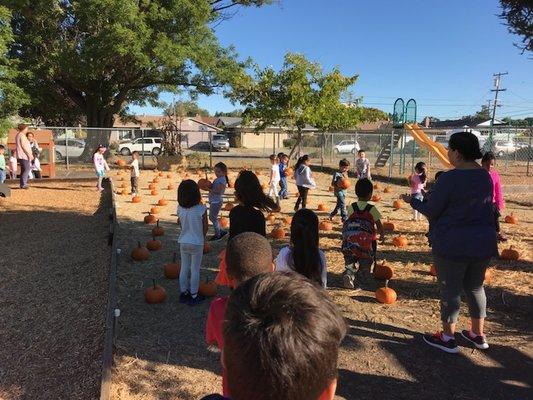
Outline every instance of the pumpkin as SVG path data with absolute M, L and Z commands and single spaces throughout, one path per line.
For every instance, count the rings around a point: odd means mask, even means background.
M 381 187 L 378 186 L 380 185 L 376 183 L 376 184 L 373 185 L 373 189 L 377 190 Z
M 152 183 L 159 183 L 159 179 L 160 178 L 156 177 L 152 180 Z
M 210 251 L 210 247 L 209 243 L 205 242 L 204 245 L 203 250 L 203 254 L 209 253 Z
M 293 176 L 294 172 L 294 171 L 291 167 L 287 167 L 285 170 L 285 172 L 286 176 L 291 177 Z
M 159 240 L 156 240 L 154 234 L 151 240 L 148 241 L 146 247 L 149 249 L 147 250 L 156 251 L 160 249 L 162 244 L 161 243 Z
M 371 200 L 374 202 L 379 202 L 381 200 L 381 196 L 375 194 L 375 195 L 372 196 Z
M 229 219 L 225 217 L 221 217 L 219 221 L 220 226 L 224 229 L 225 229 L 229 227 Z
M 515 213 L 511 213 L 511 214 L 505 217 L 505 223 L 514 224 L 518 224 L 518 218 L 513 214 Z
M 385 282 L 385 287 L 380 288 L 376 290 L 375 295 L 376 298 L 378 302 L 385 304 L 392 304 L 397 301 L 397 296 L 396 292 L 392 289 L 388 287 L 388 281 Z
M 152 230 L 152 235 L 155 236 L 163 236 L 165 232 L 164 229 L 165 228 L 160 227 L 159 222 L 159 220 L 157 220 L 156 225 Z
M 147 216 L 144 217 L 144 223 L 149 224 L 155 223 L 156 222 L 156 218 L 150 211 Z
M 384 280 L 388 280 L 392 278 L 393 274 L 393 269 L 385 264 L 384 263 L 380 264 L 376 264 L 373 270 L 373 274 L 375 279 Z
M 286 234 L 285 233 L 284 229 L 283 229 L 279 226 L 278 226 L 272 230 L 271 235 L 274 239 L 280 239 L 284 238 Z
M 168 200 L 164 199 L 159 199 L 158 201 L 158 205 L 161 206 L 166 206 L 168 204 Z
M 430 267 L 430 275 L 435 276 L 437 276 L 437 273 L 436 268 L 434 264 L 433 263 Z
M 394 232 L 396 229 L 395 224 L 387 220 L 387 221 L 383 223 L 383 227 L 384 231 L 390 232 Z
M 323 204 L 319 204 L 317 208 L 318 211 L 326 211 L 326 206 Z
M 152 183 L 151 182 L 148 186 L 148 189 L 151 190 L 155 190 L 156 188 L 156 184 Z
M 154 196 L 158 195 L 158 191 L 154 189 L 155 190 L 151 190 L 151 195 Z
M 330 221 L 324 220 L 319 223 L 319 229 L 325 231 L 330 231 L 333 229 L 333 225 Z
M 149 304 L 155 304 L 164 302 L 166 298 L 166 292 L 164 288 L 159 285 L 156 285 L 155 280 L 154 278 L 153 283 L 150 287 L 146 288 L 144 293 L 146 302 Z
M 487 268 L 485 272 L 484 281 L 484 283 L 489 285 L 490 284 L 492 283 L 492 273 L 491 269 Z
M 274 222 L 276 220 L 276 216 L 274 214 L 270 213 L 269 213 L 266 218 L 266 220 L 270 222 Z
M 394 246 L 399 247 L 404 247 L 408 245 L 408 241 L 406 237 L 404 236 L 398 236 L 393 238 L 393 242 Z
M 144 261 L 149 259 L 150 255 L 150 254 L 147 248 L 142 246 L 140 241 L 138 241 L 138 245 L 133 250 L 131 254 L 132 259 L 136 261 Z
M 383 191 L 385 193 L 391 193 L 392 191 L 391 187 L 388 186 L 384 188 Z
M 268 189 L 268 185 L 266 183 L 262 183 L 264 184 L 261 184 L 261 188 L 264 190 Z
M 216 295 L 217 293 L 218 286 L 217 285 L 214 281 L 204 281 L 206 282 L 201 282 L 199 285 L 198 293 L 203 296 L 208 297 L 212 297 Z
M 140 196 L 134 196 L 132 199 L 132 203 L 140 203 L 142 199 L 141 198 Z
M 394 210 L 398 210 L 398 209 L 402 208 L 403 204 L 404 203 L 400 200 L 394 200 L 393 204 L 393 208 Z
M 163 177 L 164 173 L 163 175 L 163 172 L 159 172 L 158 175 L 159 177 Z
M 167 173 L 166 178 L 171 179 L 172 178 L 172 174 L 171 173 Z
M 225 204 L 224 209 L 224 210 L 229 211 L 230 211 L 234 208 L 234 204 L 230 202 L 229 202 Z
M 116 163 L 119 167 L 123 167 L 127 164 L 126 163 L 123 159 L 118 159 L 116 162 Z
M 167 190 L 173 190 L 175 189 L 175 185 L 174 185 L 170 183 L 169 185 L 168 183 Z
M 164 272 L 164 276 L 169 279 L 177 279 L 179 276 L 181 268 L 180 265 L 177 261 L 177 254 L 173 252 L 173 256 L 172 263 L 165 264 L 163 268 Z
M 286 226 L 291 225 L 292 221 L 292 217 L 288 216 L 283 218 L 283 221 Z
M 502 250 L 501 254 L 501 258 L 507 260 L 518 260 L 520 257 L 520 255 L 518 251 L 514 249 L 514 246 L 510 246 L 509 249 L 506 249 Z
M 206 178 L 202 178 L 198 180 L 198 185 L 201 190 L 207 191 L 211 189 L 212 185 L 211 181 L 208 181 L 210 180 Z
M 160 211 L 161 210 L 157 207 L 152 207 L 150 210 L 150 214 L 158 214 Z
M 350 186 L 351 185 L 349 179 L 347 178 L 343 178 L 339 180 L 338 179 L 337 186 L 341 189 L 348 189 Z

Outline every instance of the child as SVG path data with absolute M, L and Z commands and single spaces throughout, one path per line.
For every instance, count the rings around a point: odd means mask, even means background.
M 313 282 L 324 288 L 327 288 L 327 272 L 326 259 L 324 254 L 319 248 L 319 231 L 318 227 L 319 223 L 317 215 L 312 211 L 308 209 L 301 209 L 294 214 L 291 225 L 291 245 L 281 249 L 275 261 L 277 271 L 294 271 L 304 276 Z
M 230 211 L 229 217 L 230 221 L 229 240 L 243 232 L 254 232 L 266 237 L 266 222 L 262 211 L 270 211 L 279 210 L 277 204 L 269 197 L 264 194 L 257 176 L 251 171 L 242 171 L 236 180 L 235 185 L 235 197 L 239 204 Z M 218 285 L 234 286 L 234 282 L 227 277 L 224 252 L 220 254 L 219 272 L 215 280 Z
M 309 166 L 310 164 L 310 159 L 308 155 L 304 155 L 298 159 L 295 168 L 294 176 L 296 183 L 298 189 L 299 195 L 294 208 L 295 212 L 299 209 L 300 203 L 302 206 L 302 208 L 306 208 L 307 202 L 307 198 L 309 189 L 313 189 L 317 187 L 313 178 L 311 170 Z
M 227 233 L 227 231 L 221 230 L 218 217 L 223 204 L 223 197 L 226 187 L 230 183 L 227 174 L 227 167 L 224 163 L 220 162 L 214 166 L 214 170 L 216 177 L 211 186 L 208 197 L 210 206 L 209 209 L 209 219 L 213 225 L 215 233 L 209 241 L 217 241 L 223 238 Z
M 279 198 L 282 199 L 288 199 L 288 192 L 287 179 L 286 170 L 288 167 L 288 162 L 289 160 L 287 155 L 283 153 L 279 153 L 278 156 L 279 161 L 280 181 L 280 185 Z
M 488 171 L 492 181 L 493 185 L 493 205 L 495 226 L 498 236 L 498 242 L 504 242 L 508 240 L 502 236 L 500 232 L 500 228 L 499 217 L 501 216 L 501 212 L 504 208 L 505 205 L 503 195 L 501 182 L 500 177 L 498 173 L 494 167 L 495 161 L 495 155 L 491 152 L 486 152 L 483 156 L 481 162 L 483 167 Z
M 5 151 L 5 147 L 2 145 L 0 145 L 0 183 L 4 183 L 4 182 L 6 178 L 6 171 L 7 171 L 4 153 Z
M 423 199 L 423 189 L 425 188 L 427 177 L 427 168 L 425 162 L 418 162 L 415 166 L 414 172 L 409 178 L 410 185 L 411 191 L 411 196 L 418 199 L 422 201 Z M 420 213 L 413 208 L 413 221 L 420 221 Z
M 41 179 L 41 174 L 42 170 L 40 166 L 40 162 L 39 158 L 40 154 L 38 150 L 34 148 L 32 148 L 34 157 L 32 162 L 31 163 L 31 172 L 32 176 L 36 179 Z
M 180 303 L 185 303 L 191 306 L 198 304 L 204 300 L 203 296 L 199 295 L 198 291 L 200 279 L 200 268 L 202 260 L 205 237 L 208 228 L 206 206 L 200 203 L 201 199 L 200 189 L 195 181 L 187 179 L 181 182 L 178 188 L 178 207 L 177 212 L 181 229 L 178 241 L 180 245 L 181 265 L 181 269 L 179 278 L 180 290 L 180 295 L 179 299 Z
M 11 179 L 16 179 L 17 177 L 17 171 L 18 167 L 16 151 L 17 150 L 13 149 L 9 158 L 9 164 Z
M 361 259 L 375 258 L 377 246 L 376 241 L 376 228 L 382 242 L 385 236 L 380 213 L 374 205 L 368 203 L 372 196 L 373 188 L 372 182 L 369 179 L 363 178 L 358 180 L 355 187 L 355 191 L 358 201 L 354 203 L 349 207 L 348 212 L 349 217 L 344 224 L 342 232 L 342 249 L 345 261 L 345 270 L 343 276 L 343 283 L 345 288 L 355 289 L 355 275 L 356 271 L 360 274 L 366 272 L 368 276 L 370 271 L 364 271 L 360 267 L 359 263 Z
M 346 190 L 339 187 L 340 180 L 344 178 L 348 178 L 347 172 L 349 168 L 350 164 L 348 160 L 342 159 L 339 163 L 339 171 L 335 172 L 332 179 L 331 186 L 334 187 L 334 193 L 337 200 L 336 205 L 334 209 L 330 214 L 330 220 L 331 220 L 335 217 L 340 209 L 341 219 L 343 223 L 347 218 L 346 206 L 345 202 L 346 196 Z
M 355 165 L 356 171 L 356 177 L 359 179 L 363 179 L 365 178 L 371 180 L 370 167 L 370 163 L 368 159 L 366 158 L 366 154 L 364 150 L 362 149 L 358 151 L 358 158 Z
M 97 186 L 97 190 L 102 191 L 104 190 L 102 186 L 103 179 L 105 176 L 105 172 L 110 170 L 110 169 L 103 155 L 107 149 L 104 145 L 100 144 L 97 148 L 93 155 L 93 161 L 95 170 L 98 180 Z
M 131 155 L 132 159 L 129 165 L 129 167 L 131 170 L 131 175 L 130 179 L 131 185 L 131 193 L 132 197 L 136 197 L 138 194 L 138 179 L 140 175 L 139 164 L 139 152 L 137 151 L 133 151 Z
M 304 278 L 296 274 L 275 272 L 260 275 L 246 281 L 233 292 L 228 300 L 224 326 L 224 351 L 222 356 L 227 373 L 227 384 L 233 400 L 271 399 L 282 400 L 330 400 L 334 399 L 337 380 L 337 365 L 340 344 L 346 333 L 347 326 L 339 309 L 326 293 Z M 220 396 L 212 395 L 203 399 L 224 399 Z
M 268 241 L 265 237 L 253 232 L 245 232 L 236 236 L 228 242 L 225 257 L 227 268 L 227 273 L 237 286 L 249 279 L 260 274 L 265 273 L 272 272 L 273 267 L 272 262 L 272 250 Z M 222 351 L 224 346 L 223 335 L 223 323 L 228 297 L 217 297 L 210 305 L 206 326 L 206 342 L 210 345 L 215 345 Z M 223 393 L 225 397 L 229 395 L 227 384 L 226 371 L 222 365 L 223 387 Z
M 276 204 L 280 205 L 279 204 L 279 197 L 277 188 L 280 182 L 280 168 L 278 163 L 279 159 L 275 154 L 271 154 L 269 158 L 271 163 L 270 175 L 269 184 L 269 196 L 275 198 Z

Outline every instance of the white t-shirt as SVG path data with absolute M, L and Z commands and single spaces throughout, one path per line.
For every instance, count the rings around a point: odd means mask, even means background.
M 178 214 L 181 227 L 181 231 L 178 240 L 179 243 L 198 245 L 204 245 L 203 220 L 203 216 L 207 209 L 205 205 L 199 204 L 189 208 L 185 208 L 178 206 L 177 214 Z
M 287 246 L 282 248 L 279 253 L 275 260 L 276 271 L 281 271 L 294 272 L 294 269 L 291 247 Z M 328 287 L 327 286 L 327 272 L 326 259 L 324 254 L 320 249 L 319 251 L 321 266 L 321 278 L 324 288 Z
M 280 164 L 274 164 L 271 166 L 271 170 L 272 182 L 279 182 L 281 178 L 280 176 L 279 165 Z
M 131 168 L 131 177 L 139 177 L 140 175 L 139 168 L 139 164 L 138 159 L 134 159 L 130 164 Z

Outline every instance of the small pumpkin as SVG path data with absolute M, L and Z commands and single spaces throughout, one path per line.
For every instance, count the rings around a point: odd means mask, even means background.
M 374 194 L 371 199 L 374 202 L 379 202 L 381 200 L 381 196 L 380 196 L 376 194 Z
M 131 254 L 132 259 L 136 261 L 144 261 L 149 259 L 150 255 L 150 254 L 147 248 L 142 246 L 140 241 L 138 241 L 138 245 L 133 250 Z
M 229 202 L 225 204 L 224 209 L 224 210 L 229 211 L 230 211 L 234 208 L 234 204 L 230 202 Z
M 520 255 L 518 251 L 514 249 L 514 246 L 510 246 L 509 249 L 506 249 L 502 250 L 501 254 L 501 258 L 507 260 L 518 260 L 520 257 Z
M 159 183 L 159 178 L 158 177 L 154 177 L 152 181 L 152 183 Z
M 160 241 L 155 239 L 155 235 L 151 238 L 153 239 L 148 241 L 146 246 L 148 250 L 152 251 L 156 251 L 160 249 L 162 244 L 161 243 Z
M 164 302 L 166 298 L 166 293 L 165 289 L 161 286 L 160 285 L 156 285 L 155 280 L 156 279 L 153 279 L 153 283 L 150 287 L 146 288 L 144 293 L 145 299 L 148 304 L 155 304 Z
M 220 226 L 224 229 L 225 229 L 229 227 L 229 219 L 225 217 L 221 217 L 219 221 Z
M 397 210 L 403 207 L 403 202 L 400 200 L 394 200 L 393 205 L 393 209 L 396 210 Z
M 161 206 L 166 206 L 168 204 L 168 200 L 164 199 L 159 199 L 158 201 L 158 205 Z
M 294 172 L 293 168 L 291 167 L 287 167 L 285 170 L 285 172 L 286 176 L 291 177 L 293 176 Z
M 132 199 L 132 203 L 140 203 L 142 199 L 140 196 L 134 196 Z
M 116 161 L 116 165 L 118 165 L 119 167 L 123 167 L 127 164 L 126 163 L 123 159 L 119 159 Z
M 172 174 L 171 173 L 167 173 L 166 178 L 171 179 L 172 178 Z
M 392 188 L 388 186 L 384 188 L 383 191 L 385 193 L 390 193 L 392 192 Z
M 513 214 L 515 213 L 511 213 L 511 214 L 506 216 L 505 219 L 505 223 L 514 224 L 518 224 L 518 218 Z
M 284 229 L 279 226 L 276 226 L 271 232 L 271 236 L 275 239 L 282 239 L 284 238 L 286 234 Z
M 156 184 L 152 183 L 151 182 L 148 186 L 148 189 L 151 190 L 155 190 L 157 188 Z
M 373 275 L 375 279 L 384 280 L 388 280 L 392 278 L 393 276 L 393 269 L 387 265 L 383 263 L 382 264 L 378 264 L 376 263 L 373 270 Z
M 373 186 L 373 189 L 377 190 L 381 189 L 380 188 L 379 184 L 375 183 Z
M 392 289 L 388 287 L 388 281 L 385 282 L 385 287 L 380 288 L 376 290 L 375 295 L 377 301 L 383 304 L 391 304 L 395 303 L 397 299 L 397 295 L 395 291 Z
M 152 196 L 156 196 L 158 195 L 158 191 L 155 189 L 153 191 L 152 189 L 150 193 Z
M 164 173 L 163 175 L 163 172 L 159 172 L 158 175 L 159 177 L 163 177 Z
M 269 213 L 266 218 L 266 220 L 270 222 L 274 222 L 276 220 L 276 216 L 274 214 L 270 213 Z
M 487 268 L 485 272 L 484 281 L 485 284 L 490 285 L 492 282 L 492 272 L 490 268 Z
M 290 226 L 292 222 L 292 218 L 293 217 L 287 216 L 283 218 L 283 221 L 286 226 Z
M 338 179 L 337 186 L 341 189 L 348 189 L 351 185 L 351 184 L 348 178 L 343 178 L 339 180 Z
M 430 267 L 430 275 L 435 276 L 437 276 L 437 273 L 436 268 L 434 264 L 433 263 Z
M 206 282 L 201 282 L 199 285 L 198 293 L 203 296 L 208 297 L 212 297 L 216 295 L 217 293 L 218 285 L 213 281 L 204 281 Z
M 318 205 L 317 210 L 320 211 L 325 211 L 327 210 L 325 205 L 321 203 L 321 204 Z
M 326 231 L 330 231 L 333 229 L 333 225 L 330 221 L 324 220 L 319 223 L 319 230 Z
M 152 230 L 152 235 L 155 236 L 163 236 L 165 232 L 163 228 L 159 225 L 159 220 L 157 220 L 156 225 Z
M 198 180 L 198 185 L 201 190 L 208 191 L 211 189 L 212 185 L 211 181 L 209 179 L 205 178 L 202 178 Z
M 160 211 L 161 210 L 157 207 L 153 207 L 150 209 L 150 213 L 153 214 L 158 214 Z
M 204 245 L 203 250 L 203 254 L 209 253 L 210 251 L 210 246 L 208 242 L 205 242 Z
M 156 218 L 150 211 L 148 215 L 144 217 L 144 223 L 149 224 L 150 224 L 156 223 Z
M 164 276 L 169 279 L 177 279 L 179 276 L 181 268 L 179 262 L 177 262 L 177 254 L 173 252 L 173 258 L 171 263 L 165 264 L 163 268 L 164 272 Z
M 408 245 L 408 241 L 406 237 L 399 235 L 401 236 L 394 237 L 393 240 L 393 245 L 397 247 L 405 247 Z
M 265 183 L 261 184 L 261 186 L 262 190 L 266 190 L 268 189 L 268 185 Z
M 387 221 L 383 223 L 383 227 L 384 231 L 389 232 L 394 232 L 396 229 L 395 224 L 387 219 Z

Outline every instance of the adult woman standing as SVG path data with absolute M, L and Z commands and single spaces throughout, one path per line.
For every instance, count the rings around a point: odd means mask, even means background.
M 408 195 L 402 195 L 403 199 L 432 222 L 431 238 L 433 255 L 441 294 L 441 316 L 443 331 L 432 335 L 424 335 L 423 339 L 429 345 L 450 353 L 455 353 L 459 351 L 455 341 L 455 329 L 460 307 L 461 293 L 465 292 L 471 320 L 471 329 L 460 332 L 464 338 L 480 349 L 489 348 L 483 331 L 486 314 L 486 299 L 483 283 L 486 269 L 492 257 L 498 254 L 497 241 L 492 208 L 492 182 L 488 172 L 475 161 L 482 157 L 477 137 L 471 133 L 462 132 L 453 134 L 449 141 L 448 154 L 451 164 L 456 168 L 441 175 L 429 200 L 426 203 Z
M 28 189 L 28 180 L 30 172 L 31 166 L 31 162 L 33 158 L 32 150 L 30 144 L 26 135 L 28 128 L 26 124 L 19 124 L 17 128 L 18 131 L 15 137 L 17 160 L 21 166 L 20 183 L 20 187 L 23 189 Z

